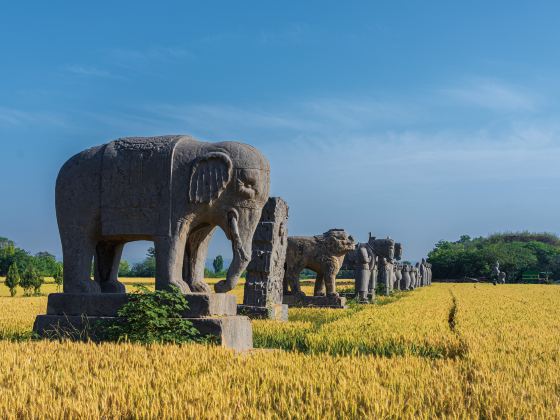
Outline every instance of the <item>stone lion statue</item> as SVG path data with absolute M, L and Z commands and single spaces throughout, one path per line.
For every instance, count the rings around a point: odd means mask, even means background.
M 286 269 L 284 279 L 284 291 L 289 294 L 288 287 L 293 295 L 305 296 L 300 287 L 299 276 L 302 270 L 306 268 L 317 272 L 314 291 L 314 296 L 337 296 L 335 280 L 343 261 L 345 254 L 353 250 L 356 245 L 353 238 L 342 229 L 331 229 L 323 234 L 310 237 L 288 237 L 288 242 L 286 256 Z

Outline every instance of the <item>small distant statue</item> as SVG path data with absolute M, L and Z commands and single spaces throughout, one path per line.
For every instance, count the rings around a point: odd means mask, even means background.
M 501 271 L 499 275 L 499 279 L 498 277 L 499 283 L 504 284 L 506 283 L 506 273 L 502 271 Z
M 506 273 L 500 270 L 500 264 L 498 260 L 497 260 L 492 270 L 492 281 L 494 285 L 499 284 L 505 284 L 507 275 L 506 274 Z
M 359 244 L 356 249 L 355 274 L 355 284 L 356 298 L 359 303 L 368 303 L 368 289 L 370 281 L 372 268 L 372 261 L 376 257 L 367 243 L 365 244 Z

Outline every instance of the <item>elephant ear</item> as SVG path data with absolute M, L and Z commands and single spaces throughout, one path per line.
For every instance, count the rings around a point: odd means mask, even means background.
M 232 178 L 232 172 L 233 164 L 229 156 L 222 152 L 211 152 L 195 160 L 192 166 L 189 183 L 189 198 L 191 203 L 210 203 L 221 195 Z

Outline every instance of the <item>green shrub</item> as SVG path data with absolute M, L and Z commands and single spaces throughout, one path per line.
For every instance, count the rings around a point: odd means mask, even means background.
M 33 265 L 28 265 L 26 269 L 21 277 L 20 285 L 24 290 L 24 296 L 32 296 L 32 289 L 35 295 L 40 295 L 40 289 L 44 281 L 43 277 L 39 275 L 38 271 L 36 269 Z
M 188 307 L 188 303 L 184 295 L 176 287 L 171 291 L 151 291 L 144 286 L 139 286 L 139 290 L 129 295 L 129 301 L 118 312 L 118 320 L 102 327 L 107 340 L 136 342 L 145 344 L 154 343 L 171 343 L 202 342 L 207 341 L 206 337 L 201 337 L 199 332 L 190 321 L 182 318 L 182 314 Z
M 61 287 L 63 283 L 63 266 L 61 263 L 57 263 L 57 266 L 54 275 L 53 274 L 54 281 L 57 286 L 57 290 L 59 293 Z

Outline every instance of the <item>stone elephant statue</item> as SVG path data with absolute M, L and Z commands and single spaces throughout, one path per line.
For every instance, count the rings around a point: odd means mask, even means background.
M 160 290 L 175 286 L 183 292 L 210 292 L 209 287 L 204 282 L 204 268 L 209 242 L 215 228 L 220 227 L 232 243 L 233 257 L 226 279 L 216 284 L 215 292 L 225 292 L 233 289 L 251 257 L 251 242 L 269 193 L 269 162 L 259 151 L 248 145 L 235 142 L 206 143 L 187 136 L 175 136 L 124 138 L 86 150 L 69 159 L 61 169 L 56 182 L 56 210 L 62 245 L 64 264 L 64 292 L 79 293 L 124 292 L 124 287 L 117 279 L 119 263 L 124 244 L 131 241 L 144 240 L 154 241 L 156 257 L 156 289 Z M 94 281 L 90 279 L 92 256 L 95 260 Z
M 317 272 L 314 290 L 314 296 L 337 296 L 336 287 L 336 276 L 342 265 L 345 254 L 353 250 L 355 246 L 354 238 L 341 229 L 331 229 L 323 234 L 310 237 L 288 237 L 288 242 L 286 254 L 286 269 L 284 279 L 284 291 L 294 295 L 305 296 L 300 287 L 299 275 L 304 268 Z

